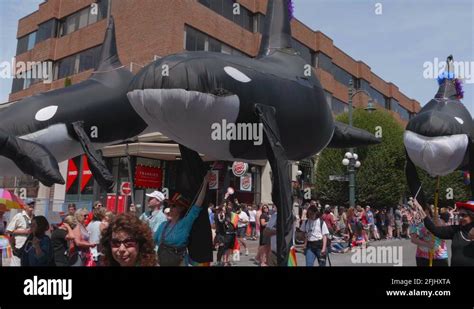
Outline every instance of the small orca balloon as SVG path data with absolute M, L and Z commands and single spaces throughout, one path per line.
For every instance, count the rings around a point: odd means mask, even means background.
M 335 124 L 322 87 L 314 71 L 292 47 L 290 22 L 292 2 L 288 0 L 269 0 L 268 7 L 260 51 L 256 59 L 210 52 L 184 52 L 162 58 L 142 69 L 134 78 L 129 89 L 128 98 L 137 112 L 153 130 L 161 132 L 178 143 L 198 152 L 220 160 L 245 161 L 268 159 L 272 167 L 273 185 L 273 201 L 278 209 L 278 259 L 280 265 L 285 265 L 288 257 L 289 245 L 292 237 L 291 196 L 290 180 L 288 174 L 288 160 L 299 160 L 316 154 L 327 146 L 342 147 L 352 147 L 374 144 L 380 142 L 372 134 L 340 123 Z M 239 127 L 252 128 L 245 136 L 231 133 L 237 132 Z
M 64 182 L 58 168 L 58 163 L 79 155 L 85 152 L 89 160 L 91 170 L 101 186 L 110 189 L 113 185 L 113 179 L 95 148 L 99 149 L 105 146 L 135 137 L 146 129 L 146 124 L 133 109 L 126 96 L 126 92 L 133 75 L 121 65 L 117 52 L 114 21 L 111 16 L 102 47 L 98 67 L 89 79 L 78 84 L 28 97 L 6 108 L 0 110 L 0 156 L 0 169 L 2 176 L 15 176 L 24 173 L 32 175 L 48 186 Z
M 456 170 L 469 170 L 472 176 L 474 160 L 474 150 L 473 146 L 474 128 L 472 118 L 469 112 L 460 100 L 464 97 L 460 79 L 456 78 L 451 70 L 453 57 L 449 56 L 447 60 L 447 71 L 438 77 L 439 89 L 434 98 L 423 107 L 417 115 L 408 122 L 404 136 L 407 162 L 406 167 L 406 174 L 408 185 L 414 197 L 419 190 L 418 200 L 424 205 L 425 198 L 415 166 L 419 167 L 426 171 L 432 176 L 444 176 Z M 471 191 L 474 196 L 474 185 L 471 183 Z

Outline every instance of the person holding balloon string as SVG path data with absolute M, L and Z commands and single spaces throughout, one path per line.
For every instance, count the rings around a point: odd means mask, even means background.
M 456 206 L 460 220 L 458 225 L 444 226 L 436 226 L 416 199 L 414 199 L 414 204 L 417 210 L 417 212 L 426 227 L 432 234 L 441 239 L 451 239 L 452 243 L 451 247 L 452 249 L 451 266 L 474 266 L 474 201 L 462 202 L 456 202 Z
M 432 262 L 431 266 L 449 266 L 448 259 L 448 253 L 446 241 L 434 236 L 426 227 L 423 222 L 423 220 L 419 214 L 415 212 L 412 219 L 410 218 L 409 234 L 411 242 L 417 246 L 416 257 L 416 265 L 423 267 L 430 266 L 430 258 Z M 412 199 L 408 203 L 414 211 L 414 203 Z M 437 226 L 442 226 L 442 220 L 438 220 Z

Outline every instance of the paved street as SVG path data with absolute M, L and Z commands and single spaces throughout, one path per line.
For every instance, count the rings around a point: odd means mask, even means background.
M 401 266 L 416 266 L 416 261 L 415 256 L 416 250 L 416 246 L 406 239 L 394 239 L 392 240 L 384 240 L 371 242 L 366 252 L 372 254 L 372 256 L 377 256 L 376 253 L 395 248 L 394 250 L 398 253 L 401 247 L 402 259 L 398 259 L 398 255 L 392 258 L 399 263 L 396 265 L 400 265 L 401 260 Z M 357 261 L 356 257 L 352 256 L 358 252 L 350 252 L 342 254 L 336 253 L 331 254 L 330 258 L 331 260 L 332 266 L 394 266 L 394 263 L 372 263 L 368 262 L 368 256 L 365 263 L 360 259 L 361 263 L 353 263 L 352 260 Z M 254 262 L 253 258 L 255 257 L 258 245 L 258 241 L 247 241 L 249 249 L 249 256 L 245 256 L 243 249 L 240 260 L 239 262 L 232 262 L 236 266 L 257 266 Z M 297 254 L 298 266 L 305 266 L 305 258 L 302 252 L 301 248 L 299 248 Z M 449 256 L 451 256 L 451 242 L 449 241 L 447 245 L 448 247 Z M 214 252 L 214 260 L 216 260 L 216 252 Z

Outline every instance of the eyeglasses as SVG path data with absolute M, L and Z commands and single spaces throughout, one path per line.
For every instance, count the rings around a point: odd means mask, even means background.
M 137 242 L 136 240 L 129 238 L 128 238 L 124 240 L 112 239 L 111 242 L 111 246 L 114 248 L 119 248 L 122 244 L 126 247 L 124 248 L 130 248 L 136 246 Z

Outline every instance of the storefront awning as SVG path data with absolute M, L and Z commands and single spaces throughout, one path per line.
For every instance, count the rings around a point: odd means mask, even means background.
M 104 157 L 123 157 L 128 155 L 147 158 L 170 161 L 180 160 L 181 156 L 178 144 L 172 143 L 160 143 L 139 142 L 127 144 L 123 144 L 105 147 L 102 151 Z M 266 162 L 265 160 L 258 160 L 256 161 L 247 162 L 259 166 L 265 166 Z M 204 161 L 216 161 L 216 159 L 203 155 L 201 155 Z

